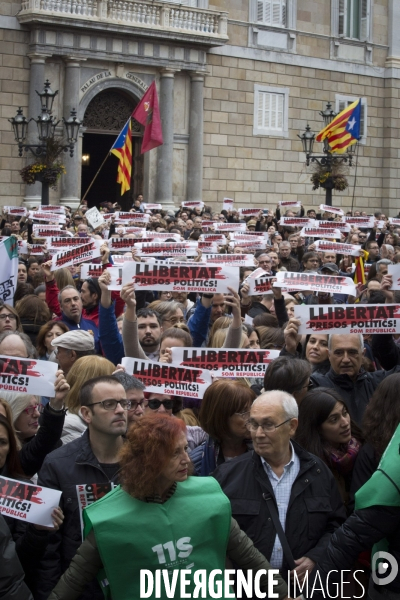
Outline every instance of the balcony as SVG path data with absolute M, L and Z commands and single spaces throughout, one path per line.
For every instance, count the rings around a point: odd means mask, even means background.
M 17 16 L 20 23 L 27 25 L 42 24 L 83 29 L 96 29 L 104 31 L 129 33 L 146 38 L 170 39 L 211 46 L 219 46 L 224 44 L 228 41 L 227 30 L 227 13 L 206 9 L 200 9 L 157 2 L 122 0 L 22 0 L 21 9 Z

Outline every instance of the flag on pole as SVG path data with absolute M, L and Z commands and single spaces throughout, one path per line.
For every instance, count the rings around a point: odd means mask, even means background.
M 361 99 L 358 99 L 338 114 L 325 128 L 320 131 L 316 137 L 316 141 L 320 142 L 327 139 L 329 145 L 332 153 L 336 153 L 340 154 L 344 153 L 349 146 L 354 144 L 359 140 L 360 136 L 361 108 Z
M 10 236 L 0 243 L 0 297 L 6 304 L 13 305 L 13 299 L 17 283 L 18 267 L 18 243 L 16 237 Z
M 116 141 L 110 151 L 119 158 L 119 161 L 117 177 L 117 183 L 121 183 L 121 196 L 130 189 L 132 164 L 132 135 L 131 116 L 120 133 Z
M 163 144 L 163 139 L 157 92 L 155 82 L 154 80 L 131 116 L 134 118 L 145 127 L 141 150 L 141 153 L 144 153 Z

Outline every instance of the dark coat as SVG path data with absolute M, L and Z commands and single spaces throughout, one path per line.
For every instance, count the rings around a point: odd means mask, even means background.
M 43 412 L 40 417 L 40 426 L 37 434 L 24 444 L 19 452 L 19 456 L 22 469 L 26 476 L 30 477 L 38 473 L 42 466 L 44 460 L 47 455 L 54 450 L 61 437 L 63 429 L 65 417 L 65 412 L 58 413 L 52 412 L 48 404 L 44 408 Z
M 317 568 L 319 571 L 323 583 L 329 572 L 345 570 L 351 568 L 360 553 L 366 549 L 371 549 L 374 544 L 386 538 L 389 545 L 387 550 L 400 565 L 400 507 L 384 506 L 374 506 L 356 511 L 351 515 L 343 526 L 336 530 L 325 553 L 321 556 L 317 566 L 309 577 L 309 581 L 314 582 Z M 379 589 L 382 591 L 386 589 L 400 595 L 400 576 L 399 573 L 393 582 Z M 333 597 L 335 582 L 331 576 L 328 580 L 332 583 L 331 597 Z M 328 597 L 317 594 L 316 598 Z
M 24 572 L 19 561 L 11 534 L 4 519 L 0 514 L 0 598 L 3 600 L 32 600 L 32 596 L 24 581 Z
M 347 405 L 352 419 L 357 425 L 361 426 L 362 419 L 367 405 L 376 388 L 386 376 L 392 373 L 400 371 L 400 366 L 397 366 L 389 372 L 381 370 L 373 372 L 360 371 L 355 382 L 347 375 L 337 375 L 332 368 L 325 374 L 314 372 L 310 378 L 315 386 L 322 387 L 333 388 L 340 394 Z
M 305 556 L 317 563 L 325 552 L 332 534 L 346 520 L 346 512 L 334 478 L 331 472 L 323 461 L 301 448 L 295 441 L 291 442 L 300 461 L 300 471 L 292 487 L 284 531 L 295 560 Z M 260 458 L 255 452 L 249 452 L 232 461 L 221 465 L 213 474 L 230 500 L 232 508 L 232 515 L 237 521 L 240 527 L 252 540 L 257 549 L 270 561 L 276 535 L 263 494 L 271 495 L 276 504 L 273 490 Z M 282 576 L 286 578 L 289 568 L 284 558 L 282 568 Z
M 62 528 L 51 536 L 51 542 L 42 563 L 42 567 L 37 578 L 38 582 L 35 600 L 45 600 L 69 565 L 79 546 L 82 542 L 82 537 L 79 506 L 76 486 L 80 484 L 95 484 L 110 483 L 108 476 L 101 467 L 90 446 L 89 434 L 87 430 L 81 437 L 49 454 L 45 460 L 39 475 L 38 484 L 62 491 L 60 505 L 64 513 L 65 518 Z M 99 586 L 96 581 L 88 587 L 82 598 L 93 600 L 103 600 L 103 595 Z M 111 482 L 116 483 L 116 476 Z

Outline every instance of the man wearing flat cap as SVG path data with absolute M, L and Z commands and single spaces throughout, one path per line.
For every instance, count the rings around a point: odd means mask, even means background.
M 72 330 L 74 331 L 69 331 L 59 336 L 52 341 L 51 344 L 54 348 L 55 359 L 63 371 L 65 375 L 67 375 L 73 364 L 81 357 L 95 354 L 95 345 L 94 336 L 87 331 L 81 330 Z

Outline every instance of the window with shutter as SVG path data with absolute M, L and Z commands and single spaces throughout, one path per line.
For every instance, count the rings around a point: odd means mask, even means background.
M 370 10 L 371 0 L 338 0 L 338 35 L 345 37 L 364 41 L 369 38 L 370 28 Z
M 257 0 L 257 21 L 262 24 L 278 26 L 282 27 L 286 26 L 286 0 Z
M 361 136 L 360 143 L 365 143 L 367 135 L 367 121 L 366 117 L 367 111 L 367 102 L 365 98 L 361 98 L 361 103 L 360 131 Z M 345 109 L 346 107 L 357 99 L 356 97 L 352 97 L 342 96 L 336 95 L 336 112 L 338 113 Z
M 256 135 L 273 135 L 277 136 L 288 137 L 288 106 L 289 88 L 266 87 L 255 85 L 255 98 L 254 129 L 253 133 Z

